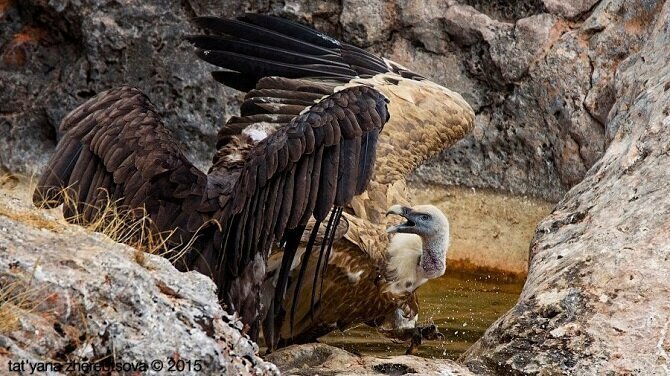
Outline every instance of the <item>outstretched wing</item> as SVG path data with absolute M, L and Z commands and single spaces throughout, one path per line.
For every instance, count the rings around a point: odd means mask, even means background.
M 205 60 L 225 69 L 213 74 L 216 79 L 228 85 L 248 92 L 242 110 L 247 115 L 255 114 L 257 121 L 284 121 L 301 108 L 302 104 L 312 101 L 320 95 L 332 93 L 336 88 L 362 84 L 371 86 L 383 93 L 389 100 L 390 120 L 379 137 L 377 159 L 373 180 L 377 185 L 374 192 L 368 190 L 367 195 L 356 197 L 347 211 L 376 224 L 384 224 L 384 214 L 389 202 L 398 204 L 398 199 L 409 200 L 403 184 L 406 176 L 422 163 L 467 135 L 474 125 L 474 112 L 459 94 L 434 83 L 394 62 L 377 56 L 298 23 L 276 17 L 256 14 L 247 14 L 237 19 L 222 19 L 214 17 L 196 18 L 196 23 L 212 34 L 190 37 L 191 41 L 199 48 L 198 55 Z M 237 124 L 231 131 L 239 130 L 245 123 L 232 119 Z M 282 114 L 268 116 L 270 108 Z M 226 133 L 222 132 L 219 137 L 225 142 Z
M 374 165 L 377 135 L 388 118 L 385 97 L 371 87 L 357 86 L 334 93 L 305 109 L 286 124 L 278 124 L 270 130 L 263 122 L 251 122 L 238 133 L 230 136 L 218 151 L 208 177 L 211 190 L 217 194 L 220 209 L 212 216 L 224 225 L 223 232 L 217 233 L 213 244 L 221 245 L 201 255 L 199 262 L 225 267 L 225 280 L 218 280 L 220 286 L 231 280 L 228 276 L 242 276 L 250 263 L 260 254 L 267 260 L 267 251 L 277 239 L 286 245 L 281 267 L 287 273 L 305 227 L 312 216 L 319 222 L 326 218 L 332 207 L 341 207 L 365 189 Z M 329 223 L 336 227 L 337 216 L 331 216 Z M 237 294 L 234 287 L 227 287 L 222 290 Z M 281 295 L 286 286 L 277 285 Z M 218 257 L 217 248 L 221 248 L 223 257 Z M 315 238 L 319 228 L 314 225 Z
M 353 104 L 355 108 L 366 108 L 364 104 L 356 103 L 356 99 L 366 94 L 358 92 L 353 96 L 340 96 L 344 92 L 360 90 L 383 97 L 378 91 L 363 83 L 351 85 L 349 81 L 363 74 L 369 76 L 389 69 L 384 61 L 350 45 L 343 44 L 325 35 L 298 24 L 273 17 L 250 14 L 236 20 L 202 17 L 195 20 L 198 25 L 213 34 L 189 37 L 198 49 L 197 53 L 202 59 L 225 69 L 212 74 L 215 79 L 227 85 L 248 92 L 240 110 L 241 116 L 231 118 L 219 133 L 218 142 L 219 151 L 214 162 L 214 169 L 225 168 L 226 163 L 235 163 L 235 151 L 246 146 L 239 138 L 263 139 L 286 128 L 286 124 L 302 116 L 306 108 L 314 109 L 330 98 L 341 98 L 343 107 Z M 297 208 L 305 206 L 316 220 L 312 232 L 303 247 L 309 250 L 316 244 L 320 247 L 319 260 L 327 260 L 341 214 L 341 209 L 331 215 L 324 228 L 321 223 L 331 206 L 340 207 L 347 204 L 354 195 L 363 192 L 374 170 L 375 151 L 379 132 L 367 132 L 358 140 L 358 126 L 363 123 L 369 124 L 386 123 L 388 113 L 384 107 L 384 112 L 354 111 L 347 113 L 337 110 L 337 114 L 324 121 L 324 138 L 328 143 L 331 137 L 350 137 L 355 134 L 356 140 L 342 141 L 340 146 L 315 149 L 316 157 L 327 161 L 319 169 L 306 163 L 297 164 L 295 170 L 285 174 L 295 174 L 295 182 L 277 188 L 294 192 L 293 201 L 297 204 L 295 212 L 277 214 L 278 226 L 274 236 L 279 236 L 284 230 L 295 228 L 299 230 L 281 235 L 286 244 L 278 277 L 275 307 L 279 308 L 288 280 L 288 275 L 299 240 L 299 232 L 310 216 L 302 216 Z M 304 201 L 302 190 L 315 195 L 315 187 L 304 185 L 304 178 L 311 175 L 311 184 L 329 188 Z M 249 260 L 245 245 L 240 256 L 241 260 Z M 250 191 L 249 195 L 268 195 L 272 198 L 272 193 Z M 302 143 L 294 142 L 290 150 L 305 147 Z M 306 263 L 302 264 L 299 280 L 305 276 Z M 260 220 L 240 214 L 242 221 Z M 324 241 L 316 242 L 318 237 L 323 237 Z M 313 280 L 318 278 L 318 268 Z
M 366 250 L 366 244 L 375 243 L 380 236 L 388 242 L 384 230 L 384 213 L 391 204 L 408 202 L 404 178 L 421 163 L 466 135 L 473 126 L 475 113 L 460 95 L 436 84 L 394 62 L 373 55 L 354 46 L 339 41 L 306 26 L 276 17 L 253 14 L 248 14 L 237 19 L 222 19 L 214 17 L 199 17 L 194 21 L 211 35 L 190 36 L 201 58 L 224 69 L 213 73 L 215 79 L 227 85 L 247 92 L 239 118 L 233 118 L 219 134 L 219 146 L 226 146 L 234 136 L 244 131 L 258 136 L 282 126 L 310 103 L 343 88 L 358 85 L 370 86 L 383 93 L 390 101 L 388 109 L 392 117 L 376 140 L 378 147 L 377 160 L 372 180 L 366 192 L 353 198 L 346 208 L 347 212 L 367 222 L 366 226 L 350 226 L 346 236 L 377 261 L 381 261 L 386 247 L 383 240 Z M 299 285 L 307 271 L 307 263 L 303 262 L 295 274 Z M 327 251 L 317 262 L 327 265 L 328 255 Z M 365 231 L 359 231 L 366 228 L 381 230 L 371 236 Z M 302 245 L 310 249 L 316 238 L 311 243 L 308 238 Z M 286 277 L 285 272 L 280 278 L 280 287 Z M 294 258 L 291 253 L 284 260 Z M 328 224 L 323 232 L 328 233 Z
M 87 224 L 106 219 L 100 216 L 112 215 L 104 210 L 114 204 L 119 215 L 128 221 L 139 220 L 146 216 L 151 220 L 151 230 L 164 231 L 178 230 L 169 239 L 171 245 L 184 244 L 208 218 L 215 208 L 216 201 L 203 200 L 207 177 L 186 159 L 177 142 L 163 125 L 155 109 L 146 96 L 136 89 L 128 87 L 122 87 L 101 93 L 87 101 L 65 117 L 59 128 L 63 135 L 45 171 L 40 178 L 33 196 L 34 203 L 38 206 L 55 207 L 64 203 L 64 215 L 69 221 L 81 224 Z M 135 210 L 131 215 L 123 215 L 124 210 Z M 126 237 L 126 241 L 136 241 Z
M 309 217 L 323 220 L 333 206 L 343 206 L 366 187 L 374 165 L 375 141 L 388 117 L 385 97 L 371 87 L 359 86 L 339 91 L 306 108 L 286 124 L 282 124 L 271 133 L 261 138 L 253 127 L 230 137 L 230 142 L 220 148 L 209 174 L 205 175 L 188 162 L 147 98 L 136 89 L 125 87 L 104 92 L 83 104 L 63 120 L 60 130 L 64 135 L 38 185 L 34 195 L 35 205 L 53 207 L 63 204 L 66 218 L 80 224 L 96 222 L 110 202 L 123 210 L 138 211 L 136 217 L 146 216 L 151 220 L 138 226 L 160 231 L 178 231 L 172 243 L 184 244 L 211 219 L 222 227 L 209 226 L 195 247 L 181 259 L 185 265 L 211 275 L 217 283 L 219 290 L 231 308 L 243 310 L 243 304 L 251 293 L 247 288 L 230 291 L 231 283 L 238 281 L 240 286 L 251 286 L 263 280 L 250 275 L 246 281 L 244 271 L 264 263 L 271 244 L 278 239 L 288 243 L 287 250 L 296 246 Z M 257 308 L 251 303 L 244 318 L 250 323 L 257 319 Z

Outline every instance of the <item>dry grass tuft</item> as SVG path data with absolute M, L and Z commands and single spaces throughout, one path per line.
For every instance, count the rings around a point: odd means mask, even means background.
M 46 229 L 55 232 L 61 232 L 64 226 L 45 217 L 39 213 L 23 210 L 17 210 L 0 204 L 0 215 L 7 217 L 13 220 L 33 226 L 33 227 Z M 19 190 L 25 191 L 26 189 L 25 185 L 28 184 L 28 189 L 32 188 L 31 184 L 24 182 L 25 179 L 19 176 L 7 173 L 0 174 L 0 189 L 8 191 L 15 191 L 20 194 L 26 192 L 20 192 Z
M 30 212 L 16 211 L 4 206 L 0 206 L 0 215 L 4 216 L 16 221 L 30 225 L 37 228 L 42 228 L 57 233 L 62 231 L 64 227 L 60 224 L 44 217 L 36 213 Z
M 5 334 L 9 333 L 19 328 L 19 319 L 34 311 L 40 303 L 38 297 L 43 290 L 31 285 L 32 279 L 32 275 L 27 279 L 18 277 L 11 280 L 4 279 L 0 279 L 0 333 Z
M 78 224 L 89 231 L 102 233 L 114 241 L 126 244 L 138 250 L 134 256 L 135 262 L 147 268 L 147 260 L 146 253 L 162 256 L 174 263 L 190 250 L 198 236 L 191 238 L 189 242 L 182 244 L 177 237 L 177 230 L 167 231 L 159 231 L 155 226 L 144 208 L 128 208 L 121 205 L 121 200 L 111 200 L 108 192 L 100 187 L 102 193 L 93 205 L 80 202 L 77 191 L 70 186 L 53 191 L 43 192 L 44 196 L 39 201 L 38 209 L 54 209 L 61 205 L 63 218 L 66 222 Z M 39 211 L 23 210 L 17 210 L 0 205 L 0 214 L 20 222 L 39 228 L 43 228 L 56 232 L 62 232 L 67 226 L 61 221 L 55 221 Z M 23 201 L 31 201 L 36 186 L 35 179 L 6 174 L 0 174 L 0 190 L 12 191 L 12 196 L 18 197 Z M 206 222 L 198 229 L 197 234 L 212 222 Z M 217 226 L 222 227 L 214 221 Z
M 171 241 L 176 231 L 161 232 L 156 229 L 144 208 L 127 208 L 121 205 L 121 200 L 111 201 L 108 193 L 104 188 L 100 199 L 93 205 L 80 202 L 76 190 L 67 187 L 54 194 L 49 191 L 48 196 L 54 198 L 50 200 L 40 200 L 39 209 L 52 208 L 62 202 L 64 219 L 68 222 L 77 224 L 90 231 L 102 233 L 114 241 L 126 244 L 137 249 L 135 259 L 141 266 L 146 266 L 146 253 L 158 255 L 174 254 L 175 246 Z
M 197 239 L 197 235 L 212 222 L 220 228 L 222 227 L 214 220 L 203 223 L 192 238 L 187 243 L 182 243 L 178 238 L 176 229 L 168 231 L 159 231 L 149 216 L 144 207 L 132 209 L 121 205 L 121 200 L 114 201 L 109 199 L 110 195 L 106 190 L 99 188 L 103 193 L 94 205 L 82 203 L 78 200 L 77 192 L 69 186 L 53 194 L 49 191 L 46 196 L 54 198 L 50 200 L 41 200 L 40 208 L 52 208 L 62 202 L 64 219 L 68 222 L 77 224 L 90 231 L 102 233 L 114 241 L 124 243 L 136 249 L 134 257 L 138 264 L 147 267 L 147 253 L 164 257 L 173 263 L 182 258 L 186 252 L 189 252 Z
M 7 173 L 4 173 L 0 174 L 0 188 L 7 189 L 14 189 L 19 183 L 21 179 L 17 176 L 13 174 Z

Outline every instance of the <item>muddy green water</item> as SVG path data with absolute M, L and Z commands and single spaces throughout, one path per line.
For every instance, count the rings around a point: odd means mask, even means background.
M 447 269 L 445 276 L 427 283 L 419 289 L 420 305 L 419 322 L 424 323 L 435 323 L 446 337 L 442 341 L 425 341 L 419 349 L 418 356 L 456 359 L 476 341 L 493 322 L 514 305 L 518 298 L 523 285 L 522 281 L 511 281 L 507 278 L 484 274 L 461 273 Z M 362 325 L 343 332 L 335 332 L 321 338 L 320 342 L 327 343 L 355 353 L 379 356 L 402 355 L 406 349 L 405 344 L 397 344 L 377 333 L 374 329 Z

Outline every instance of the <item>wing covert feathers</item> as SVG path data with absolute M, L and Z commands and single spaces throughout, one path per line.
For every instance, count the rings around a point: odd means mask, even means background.
M 238 218 L 231 223 L 231 234 L 245 234 L 252 229 L 268 229 L 269 232 L 259 234 L 277 241 L 284 238 L 284 232 L 306 225 L 311 216 L 320 221 L 324 219 L 332 207 L 345 205 L 368 184 L 357 179 L 374 166 L 376 145 L 367 134 L 378 135 L 388 117 L 385 97 L 374 89 L 364 86 L 356 86 L 340 91 L 325 98 L 304 111 L 287 124 L 261 135 L 244 127 L 240 133 L 231 135 L 223 147 L 218 150 L 209 176 L 212 187 L 216 189 L 221 210 L 214 217 L 224 224 L 230 218 Z M 234 260 L 241 260 L 241 255 L 249 252 L 249 242 L 232 241 L 224 252 Z M 254 202 L 258 202 L 257 210 L 263 205 L 264 216 L 250 215 Z M 243 265 L 234 266 L 227 262 L 232 274 L 237 274 Z M 268 250 L 270 243 L 262 240 L 262 250 Z M 346 161 L 346 168 L 340 168 L 342 159 Z M 363 143 L 371 144 L 366 149 L 360 148 Z M 283 188 L 276 189 L 276 184 Z
M 44 173 L 40 177 L 32 200 L 39 206 L 54 207 L 64 203 L 64 215 L 71 221 L 83 224 L 95 221 L 103 208 L 112 202 L 121 210 L 140 210 L 139 216 L 148 215 L 157 231 L 168 231 L 178 227 L 183 235 L 194 233 L 206 219 L 207 205 L 202 205 L 201 198 L 206 186 L 206 176 L 189 162 L 180 150 L 179 145 L 163 125 L 154 107 L 139 90 L 127 86 L 101 93 L 87 101 L 63 119 L 59 129 L 64 134 Z

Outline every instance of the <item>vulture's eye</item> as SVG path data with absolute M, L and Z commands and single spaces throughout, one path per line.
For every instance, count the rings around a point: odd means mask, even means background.
M 430 215 L 426 214 L 422 214 L 420 217 L 421 220 L 424 221 L 429 221 L 433 218 Z

